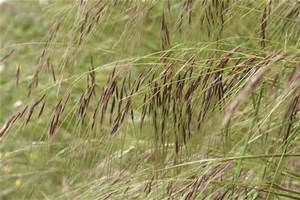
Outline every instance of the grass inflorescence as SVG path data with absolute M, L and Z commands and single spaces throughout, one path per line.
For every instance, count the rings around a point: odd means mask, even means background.
M 14 21 L 11 25 L 3 20 L 0 25 L 7 32 L 1 36 L 1 49 L 0 64 L 6 68 L 1 74 L 0 159 L 0 198 L 7 199 L 222 199 L 300 199 L 299 150 L 300 117 L 300 31 L 300 3 L 294 0 L 278 1 L 274 0 L 244 1 L 231 0 L 179 1 L 89 1 L 76 1 L 48 1 L 32 4 L 10 1 L 0 4 L 1 17 Z M 32 16 L 24 17 L 26 11 L 31 11 Z

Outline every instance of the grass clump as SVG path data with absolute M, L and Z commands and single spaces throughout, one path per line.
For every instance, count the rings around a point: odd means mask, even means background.
M 0 197 L 4 199 L 214 199 L 300 199 L 299 135 L 300 131 L 299 115 L 300 87 L 299 20 L 300 4 L 296 1 L 222 1 L 216 0 L 200 1 L 90 1 L 43 1 L 32 3 L 6 1 L 0 5 L 2 22 L 0 26 L 6 31 L 1 35 L 1 85 L 0 174 Z M 13 23 L 7 24 L 9 18 Z

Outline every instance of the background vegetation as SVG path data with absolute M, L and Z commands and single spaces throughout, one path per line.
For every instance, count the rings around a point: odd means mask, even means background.
M 300 2 L 295 0 L 245 0 L 157 1 L 153 0 L 135 1 L 100 0 L 56 1 L 23 1 L 8 0 L 0 2 L 0 93 L 1 97 L 0 134 L 0 199 L 300 199 L 300 122 L 299 118 L 300 84 Z

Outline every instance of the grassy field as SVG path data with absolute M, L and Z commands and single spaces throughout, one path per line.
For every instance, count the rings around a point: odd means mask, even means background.
M 1 0 L 0 8 L 0 199 L 6 200 L 15 199 L 178 199 L 300 199 L 300 2 L 296 0 L 188 0 L 182 1 L 174 0 L 118 0 Z

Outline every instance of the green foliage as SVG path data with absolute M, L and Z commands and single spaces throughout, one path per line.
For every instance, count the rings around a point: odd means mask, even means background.
M 241 1 L 236 0 L 172 1 L 116 1 L 17 1 L 10 0 L 0 3 L 1 33 L 0 76 L 1 110 L 0 121 L 3 126 L 0 130 L 0 199 L 214 199 L 300 199 L 299 148 L 300 54 L 300 2 L 293 0 L 281 1 L 277 0 Z

